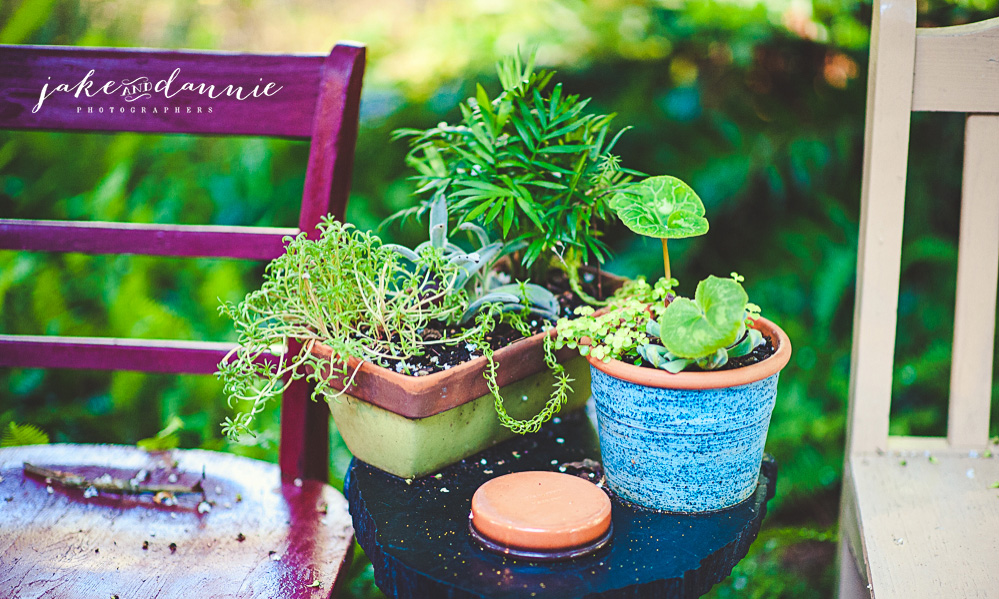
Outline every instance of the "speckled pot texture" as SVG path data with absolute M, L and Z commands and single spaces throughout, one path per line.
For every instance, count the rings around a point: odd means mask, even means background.
M 777 352 L 762 362 L 730 371 L 669 373 L 615 361 L 605 363 L 591 359 L 592 394 L 595 400 L 603 465 L 611 487 L 621 497 L 636 504 L 659 510 L 688 513 L 720 510 L 735 505 L 748 498 L 756 487 L 768 428 L 775 401 L 779 371 L 789 362 L 790 342 L 779 327 L 761 317 L 755 326 L 771 339 Z

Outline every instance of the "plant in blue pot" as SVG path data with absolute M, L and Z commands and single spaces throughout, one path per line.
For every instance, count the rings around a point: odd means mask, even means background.
M 576 319 L 559 319 L 554 345 L 578 349 L 589 360 L 603 465 L 611 487 L 623 499 L 654 509 L 685 513 L 721 510 L 746 500 L 755 490 L 781 369 L 788 363 L 792 347 L 784 331 L 760 315 L 760 308 L 750 302 L 739 275 L 706 278 L 697 285 L 692 299 L 676 295 L 677 280 L 671 278 L 666 240 L 705 234 L 708 229 L 701 200 L 690 187 L 675 177 L 652 177 L 622 190 L 610 204 L 625 224 L 638 234 L 662 239 L 666 276 L 652 285 L 640 278 L 620 288 L 604 309 L 578 308 Z

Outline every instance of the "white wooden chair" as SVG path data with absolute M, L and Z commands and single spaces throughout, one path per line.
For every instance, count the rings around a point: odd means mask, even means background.
M 916 28 L 917 0 L 875 0 L 869 73 L 858 269 L 844 482 L 841 509 L 840 598 L 999 597 L 999 491 L 989 487 L 999 479 L 999 449 L 989 446 L 988 434 L 999 257 L 999 18 L 967 25 L 930 29 Z M 910 118 L 912 111 L 939 111 L 967 113 L 953 349 L 947 438 L 889 437 L 889 423 Z

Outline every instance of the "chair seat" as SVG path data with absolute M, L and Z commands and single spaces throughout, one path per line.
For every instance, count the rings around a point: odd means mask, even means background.
M 134 447 L 102 445 L 41 445 L 0 449 L 0 596 L 24 599 L 40 597 L 80 598 L 139 597 L 176 598 L 329 598 L 339 572 L 349 558 L 354 536 L 344 497 L 330 486 L 310 480 L 281 484 L 277 465 L 217 452 L 189 450 L 150 453 Z M 149 473 L 145 484 L 193 484 L 201 480 L 205 494 L 178 494 L 176 505 L 156 503 L 152 495 L 122 495 L 106 493 L 87 498 L 83 489 L 70 489 L 23 472 L 24 462 L 94 479 L 106 474 L 117 479 L 131 480 L 142 469 Z
M 999 568 L 995 565 L 999 551 L 999 490 L 993 487 L 999 480 L 999 458 L 976 457 L 976 453 L 892 451 L 879 455 L 856 455 L 851 458 L 845 480 L 853 486 L 848 491 L 854 503 L 854 512 L 847 515 L 857 518 L 870 580 L 878 599 L 932 597 L 995 597 L 999 584 Z M 860 555 L 854 542 L 854 555 Z

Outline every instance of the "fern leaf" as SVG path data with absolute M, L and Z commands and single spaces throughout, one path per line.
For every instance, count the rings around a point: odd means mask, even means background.
M 47 444 L 50 442 L 49 437 L 46 433 L 36 426 L 29 424 L 18 424 L 11 421 L 0 439 L 0 447 L 9 447 L 27 445 L 34 445 Z

